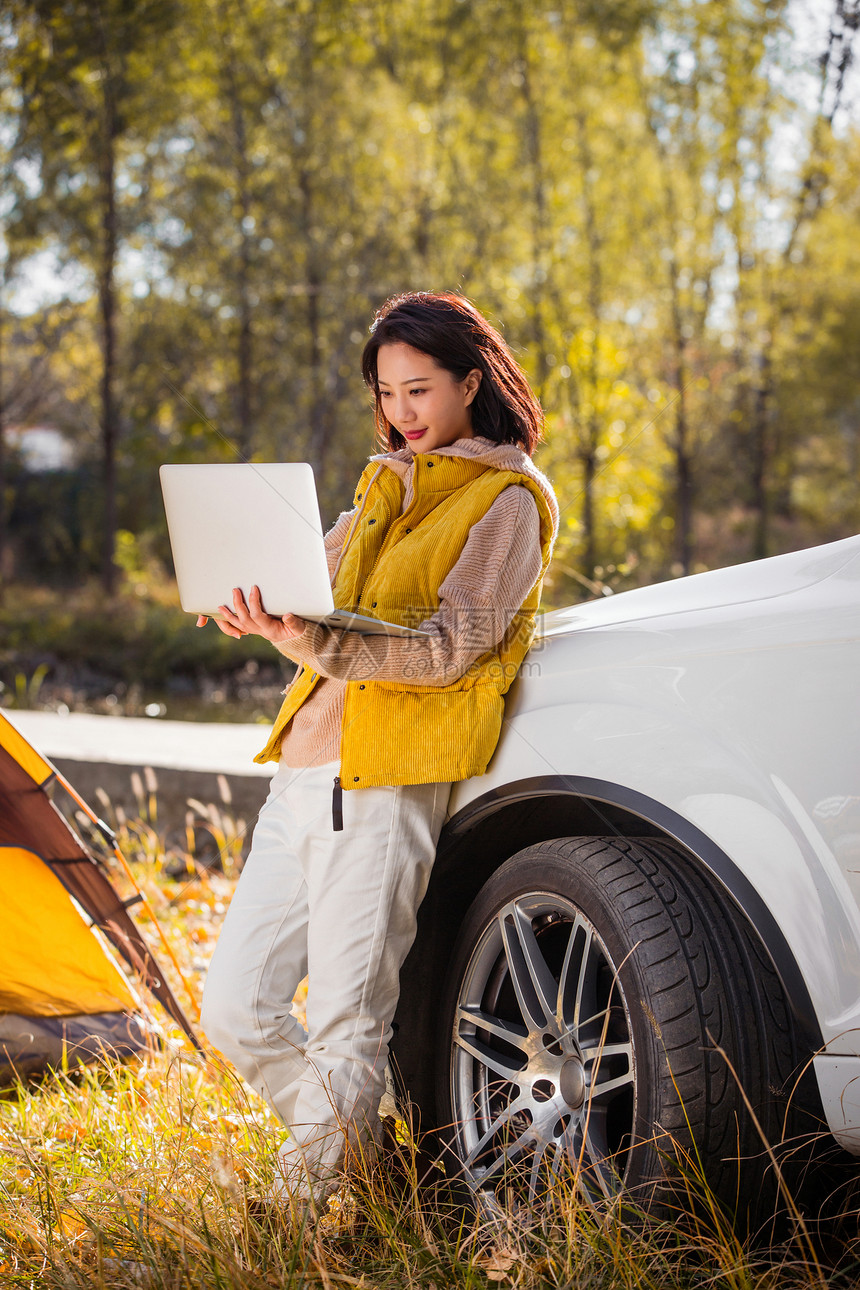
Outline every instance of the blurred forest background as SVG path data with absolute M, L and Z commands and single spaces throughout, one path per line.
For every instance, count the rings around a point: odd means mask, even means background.
M 547 440 L 538 457 L 563 502 L 562 531 L 544 602 L 551 605 L 842 537 L 860 530 L 860 138 L 852 61 L 860 0 L 5 0 L 0 20 L 0 290 L 0 670 L 8 700 L 34 701 L 36 681 L 76 662 L 125 685 L 263 662 L 213 633 L 196 633 L 178 614 L 156 468 L 164 461 L 311 460 L 317 472 L 326 522 L 344 505 L 375 439 L 357 361 L 376 307 L 399 289 L 459 289 L 499 324 L 526 368 L 547 412 Z

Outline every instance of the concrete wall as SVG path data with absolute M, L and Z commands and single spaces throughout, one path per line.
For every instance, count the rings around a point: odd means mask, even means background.
M 148 784 L 155 783 L 156 817 L 154 825 L 170 844 L 183 845 L 188 812 L 198 820 L 202 817 L 189 803 L 189 799 L 208 807 L 214 803 L 226 822 L 244 820 L 244 841 L 241 848 L 243 858 L 247 853 L 254 822 L 268 792 L 268 780 L 257 776 L 226 775 L 171 767 L 151 767 L 52 758 L 53 763 L 94 810 L 112 826 L 118 806 L 130 820 L 141 816 L 140 792 L 143 788 L 144 812 L 148 807 Z M 204 863 L 215 863 L 217 848 L 205 838 L 208 830 L 197 828 L 197 859 Z M 111 810 L 107 812 L 97 788 L 108 796 Z M 231 800 L 224 802 L 225 789 Z

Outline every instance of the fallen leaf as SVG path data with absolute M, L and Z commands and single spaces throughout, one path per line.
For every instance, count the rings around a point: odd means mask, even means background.
M 488 1254 L 477 1260 L 489 1280 L 494 1281 L 500 1281 L 504 1280 L 517 1261 L 517 1256 L 509 1250 L 502 1248 L 495 1248 Z
M 86 1136 L 86 1130 L 84 1126 L 79 1123 L 68 1121 L 60 1125 L 55 1131 L 55 1139 L 63 1142 L 80 1141 Z
M 89 1235 L 90 1231 L 88 1224 L 83 1221 L 76 1212 L 67 1210 L 59 1213 L 56 1228 L 66 1240 L 72 1241 Z

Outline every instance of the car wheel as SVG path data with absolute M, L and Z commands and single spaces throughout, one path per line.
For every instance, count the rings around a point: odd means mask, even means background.
M 788 1008 L 780 983 L 757 941 L 729 901 L 698 878 L 687 855 L 667 840 L 573 837 L 533 845 L 509 859 L 481 889 L 462 925 L 442 1001 L 437 1115 L 460 1174 L 484 1205 L 538 1201 L 562 1175 L 573 1178 L 588 1199 L 602 1203 L 623 1191 L 645 1208 L 659 1212 L 677 1193 L 678 1184 L 701 1191 L 701 1180 L 734 1208 L 748 1211 L 774 1201 L 763 1181 L 773 1173 L 746 1101 L 773 1142 L 780 1136 L 786 1104 L 780 1093 L 798 1063 Z

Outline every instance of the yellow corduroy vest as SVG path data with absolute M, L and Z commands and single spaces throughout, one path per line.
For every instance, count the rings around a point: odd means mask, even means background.
M 413 501 L 401 515 L 404 485 L 389 467 L 372 464 L 363 472 L 355 494 L 356 515 L 347 535 L 333 590 L 335 606 L 415 627 L 439 608 L 439 588 L 461 555 L 472 526 L 484 516 L 497 496 L 512 483 L 528 488 L 536 498 L 541 522 L 542 567 L 540 576 L 513 619 L 500 645 L 477 659 L 462 677 L 445 687 L 421 685 L 418 675 L 413 682 L 347 682 L 342 726 L 340 779 L 344 789 L 389 785 L 456 781 L 484 773 L 500 734 L 505 695 L 531 643 L 542 580 L 551 556 L 553 524 L 548 502 L 538 483 L 525 474 L 486 466 L 471 458 L 421 453 L 413 461 Z M 284 729 L 320 679 L 304 667 L 290 686 L 266 746 L 254 760 L 259 763 L 278 759 Z

